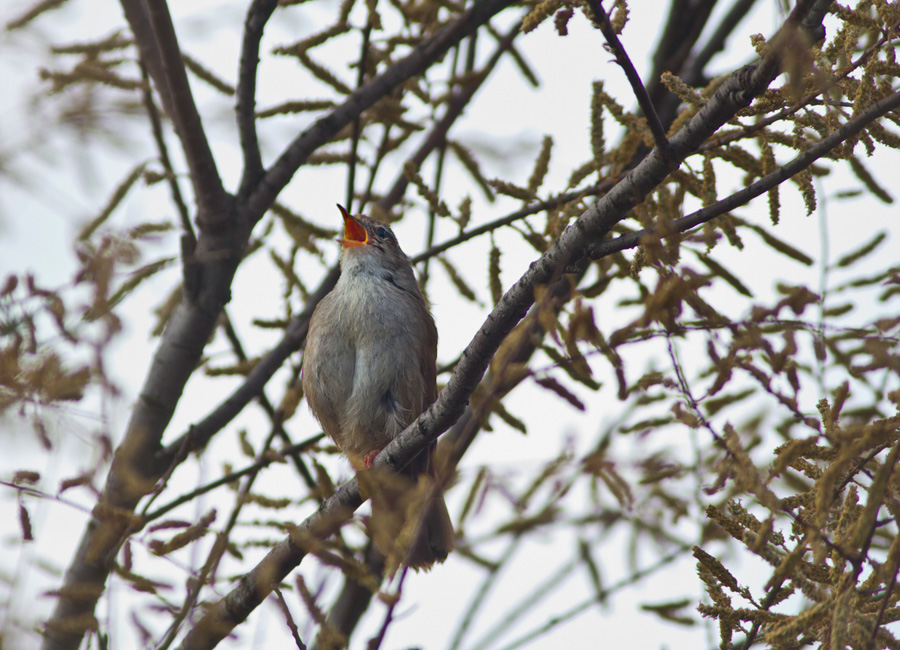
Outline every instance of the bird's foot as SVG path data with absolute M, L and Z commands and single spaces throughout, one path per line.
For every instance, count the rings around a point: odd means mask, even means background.
M 381 451 L 381 449 L 376 449 L 364 455 L 363 462 L 363 466 L 367 469 L 371 468 L 373 463 L 375 459 Z

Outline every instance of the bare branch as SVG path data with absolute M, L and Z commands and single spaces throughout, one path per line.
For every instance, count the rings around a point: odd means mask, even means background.
M 277 0 L 253 0 L 248 8 L 243 36 L 237 92 L 236 109 L 237 122 L 243 156 L 244 168 L 238 194 L 240 201 L 245 199 L 264 172 L 256 130 L 255 99 L 260 44 L 265 26 L 278 4 Z
M 610 48 L 618 63 L 623 70 L 631 86 L 642 112 L 646 118 L 656 146 L 667 158 L 670 154 L 670 146 L 663 126 L 652 102 L 630 58 L 621 43 L 608 17 L 599 0 L 588 0 L 591 11 Z
M 226 196 L 193 98 L 169 11 L 164 0 L 150 0 L 142 3 L 135 0 L 122 0 L 122 5 L 143 54 L 148 52 L 147 67 L 162 96 L 167 112 L 173 121 L 184 150 L 199 207 L 198 220 L 201 226 L 221 226 L 227 224 L 233 215 L 226 207 Z M 144 41 L 152 35 L 153 45 Z

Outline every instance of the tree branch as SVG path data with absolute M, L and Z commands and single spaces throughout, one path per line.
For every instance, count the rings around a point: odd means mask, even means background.
M 126 18 L 139 50 L 142 62 L 148 71 L 161 98 L 162 104 L 167 113 L 172 114 L 172 106 L 173 102 L 169 85 L 165 74 L 161 55 L 148 14 L 144 5 L 140 0 L 120 0 Z
M 668 158 L 670 148 L 665 129 L 645 88 L 634 66 L 618 38 L 617 34 L 599 0 L 588 0 L 588 4 L 597 23 L 619 65 L 623 70 L 631 86 L 640 108 L 646 119 L 654 140 L 656 147 Z
M 735 0 L 734 4 L 722 20 L 720 20 L 715 30 L 701 50 L 694 56 L 689 57 L 682 73 L 682 78 L 687 84 L 695 86 L 700 85 L 705 85 L 703 71 L 715 54 L 723 50 L 727 39 L 756 2 L 756 0 Z
M 452 47 L 502 10 L 513 4 L 515 0 L 481 0 L 458 19 L 440 30 L 413 50 L 410 54 L 393 65 L 380 75 L 370 80 L 349 96 L 347 100 L 296 138 L 267 172 L 250 195 L 247 203 L 248 215 L 252 223 L 258 221 L 271 205 L 277 195 L 290 181 L 296 171 L 313 151 L 327 142 L 364 110 L 372 105 L 401 83 L 423 71 L 442 57 Z
M 226 196 L 190 88 L 184 63 L 167 5 L 163 0 L 121 0 L 129 23 L 134 16 L 138 23 L 132 27 L 142 52 L 146 51 L 158 53 L 158 63 L 148 64 L 148 69 L 163 97 L 167 112 L 172 120 L 184 150 L 199 209 L 198 220 L 202 228 L 206 225 L 213 227 L 227 225 L 232 215 L 226 207 Z M 151 28 L 153 44 L 141 44 L 141 40 L 148 38 L 144 17 Z
M 184 201 L 173 166 L 169 157 L 161 119 L 153 97 L 146 65 L 142 65 L 142 75 L 146 82 L 145 87 L 141 91 L 142 100 L 151 124 L 151 130 L 158 149 L 159 158 L 163 168 L 173 201 L 176 206 L 184 237 L 188 238 L 190 249 L 196 248 L 196 235 L 192 226 L 188 209 Z
M 265 26 L 278 4 L 278 0 L 252 0 L 245 19 L 236 98 L 236 117 L 243 157 L 244 168 L 238 194 L 239 200 L 245 200 L 264 172 L 256 130 L 255 97 L 260 44 Z
M 680 100 L 661 83 L 662 72 L 668 71 L 682 75 L 685 62 L 700 36 L 708 21 L 716 0 L 673 0 L 666 25 L 660 38 L 652 60 L 653 66 L 648 78 L 647 91 L 663 123 L 669 125 L 676 116 Z

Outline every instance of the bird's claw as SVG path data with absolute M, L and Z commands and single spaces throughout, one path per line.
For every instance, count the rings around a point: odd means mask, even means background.
M 367 469 L 371 468 L 373 463 L 375 459 L 381 451 L 381 449 L 376 449 L 364 455 L 363 462 L 363 466 Z

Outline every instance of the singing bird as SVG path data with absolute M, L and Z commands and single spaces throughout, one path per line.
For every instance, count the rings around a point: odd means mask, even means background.
M 344 222 L 340 276 L 333 290 L 317 305 L 310 322 L 302 366 L 302 388 L 311 409 L 325 431 L 358 468 L 368 468 L 381 449 L 413 422 L 436 398 L 436 370 L 437 330 L 426 300 L 419 288 L 410 262 L 387 224 L 362 215 L 352 215 L 339 205 Z M 453 547 L 454 531 L 440 490 L 435 488 L 426 503 L 403 563 L 413 568 L 426 568 L 445 559 Z M 433 444 L 405 469 L 408 476 L 433 474 Z M 379 502 L 373 496 L 373 520 L 378 518 Z

